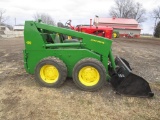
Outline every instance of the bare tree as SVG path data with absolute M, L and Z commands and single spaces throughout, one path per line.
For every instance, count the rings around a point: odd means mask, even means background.
M 37 13 L 33 15 L 33 17 L 37 22 L 39 18 L 40 19 L 43 20 L 41 21 L 47 24 L 54 25 L 55 25 L 55 22 L 51 16 L 45 13 Z
M 135 19 L 140 23 L 144 22 L 147 18 L 145 16 L 146 12 L 145 8 L 144 10 L 142 5 L 143 4 L 141 4 L 137 2 L 135 5 L 135 9 L 134 7 L 133 11 L 132 15 L 134 15 L 130 17 Z
M 141 4 L 140 3 L 136 3 L 132 0 L 115 0 L 115 4 L 114 6 L 116 7 L 111 7 L 110 12 L 110 16 L 114 17 L 123 18 L 130 18 L 135 19 L 140 23 L 145 21 L 146 20 L 145 16 L 146 10 L 144 9 L 143 8 Z
M 4 15 L 6 14 L 6 10 L 5 9 L 1 9 L 0 7 L 0 25 L 5 23 L 7 19 L 8 21 L 9 17 Z
M 153 18 L 155 18 L 155 27 L 157 24 L 157 20 L 160 19 L 160 6 L 158 6 L 158 7 L 154 9 L 152 13 L 151 13 Z

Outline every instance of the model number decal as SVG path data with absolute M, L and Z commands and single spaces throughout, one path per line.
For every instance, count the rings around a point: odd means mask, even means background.
M 91 42 L 96 42 L 102 44 L 106 44 L 104 42 L 97 40 L 91 39 Z
M 31 45 L 33 43 L 31 41 L 27 41 L 26 44 Z

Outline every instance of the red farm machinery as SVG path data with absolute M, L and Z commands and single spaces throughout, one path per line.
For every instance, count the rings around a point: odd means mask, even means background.
M 98 22 L 96 26 L 92 25 L 92 19 L 90 19 L 90 25 L 78 25 L 75 27 L 74 28 L 71 24 L 71 20 L 68 20 L 65 24 L 65 26 L 61 23 L 58 23 L 58 27 L 62 27 L 66 27 L 79 32 L 82 32 L 95 35 L 111 39 L 113 36 L 114 38 L 117 37 L 117 33 L 115 37 L 115 34 L 113 31 L 113 28 L 112 27 L 102 26 L 98 26 Z

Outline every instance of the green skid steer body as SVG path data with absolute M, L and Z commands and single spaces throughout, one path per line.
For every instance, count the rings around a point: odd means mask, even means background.
M 149 97 L 155 95 L 151 91 L 150 87 L 147 81 L 140 77 L 132 73 L 128 62 L 120 57 L 117 57 L 114 59 L 111 48 L 112 44 L 112 41 L 103 37 L 96 36 L 63 28 L 53 26 L 45 24 L 40 21 L 37 22 L 33 21 L 26 21 L 25 24 L 24 35 L 25 49 L 23 50 L 24 58 L 24 63 L 25 69 L 29 74 L 34 74 L 37 82 L 43 86 L 50 87 L 58 87 L 63 84 L 67 77 L 72 77 L 75 84 L 81 89 L 87 91 L 94 91 L 100 89 L 105 83 L 107 79 L 112 85 L 118 93 L 132 96 Z M 72 36 L 70 37 L 76 39 L 67 39 L 67 36 Z

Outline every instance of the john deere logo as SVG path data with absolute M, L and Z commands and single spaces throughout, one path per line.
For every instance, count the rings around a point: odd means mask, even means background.
M 27 41 L 26 44 L 31 45 L 33 43 L 31 41 Z

